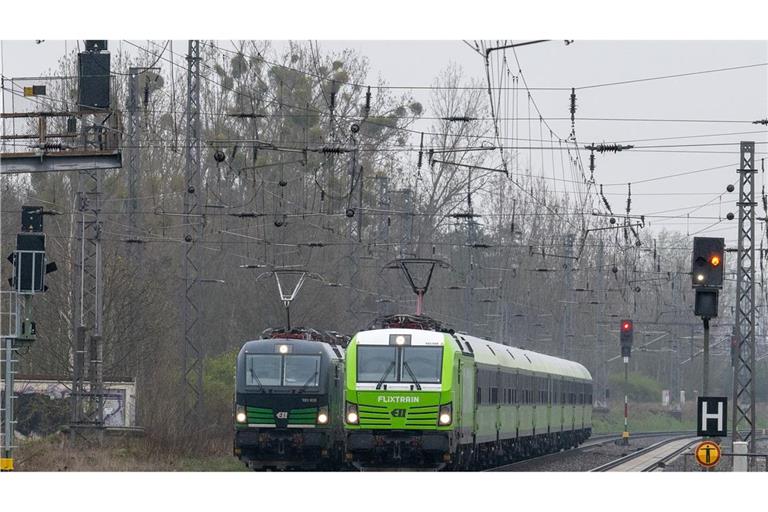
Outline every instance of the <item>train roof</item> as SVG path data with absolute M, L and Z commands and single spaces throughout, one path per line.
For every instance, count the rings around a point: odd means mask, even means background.
M 275 346 L 287 344 L 294 347 L 293 353 L 306 353 L 304 354 L 324 352 L 332 359 L 344 359 L 344 347 L 323 341 L 303 339 L 275 337 L 276 338 L 265 338 L 247 341 L 243 345 L 240 351 L 239 356 L 247 353 L 275 353 Z
M 421 337 L 434 343 L 441 343 L 445 340 L 449 340 L 457 350 L 467 353 L 472 352 L 477 363 L 504 367 L 514 369 L 552 374 L 575 379 L 592 380 L 591 374 L 584 366 L 577 362 L 498 343 L 461 333 L 440 332 L 428 330 L 401 328 L 386 328 L 384 329 L 374 329 L 358 332 L 355 337 L 356 341 L 368 344 L 375 344 L 388 343 L 390 334 L 411 334 L 414 338 Z
M 498 365 L 510 368 L 554 374 L 577 379 L 592 380 L 591 375 L 587 368 L 577 362 L 490 341 L 464 334 L 458 333 L 454 336 L 464 343 L 469 342 L 474 353 L 475 360 L 481 364 Z

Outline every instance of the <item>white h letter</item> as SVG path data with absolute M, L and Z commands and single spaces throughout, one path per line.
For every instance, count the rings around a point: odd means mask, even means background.
M 702 405 L 702 426 L 704 430 L 707 430 L 708 420 L 713 419 L 717 419 L 717 430 L 722 432 L 723 428 L 723 403 L 718 401 L 718 408 L 717 413 L 713 414 L 709 414 L 707 408 L 707 402 L 703 400 Z

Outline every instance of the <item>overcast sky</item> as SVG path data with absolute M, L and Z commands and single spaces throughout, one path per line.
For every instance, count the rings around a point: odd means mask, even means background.
M 726 237 L 731 244 L 735 242 L 736 222 L 724 222 L 702 231 L 730 211 L 736 212 L 736 194 L 725 193 L 726 184 L 737 183 L 738 143 L 741 139 L 757 141 L 757 165 L 766 154 L 767 128 L 750 122 L 768 117 L 768 66 L 763 65 L 744 69 L 577 90 L 577 111 L 576 132 L 580 143 L 627 141 L 638 146 L 715 143 L 723 146 L 639 149 L 618 154 L 597 155 L 595 181 L 606 184 L 605 191 L 614 211 L 625 211 L 627 183 L 632 181 L 632 213 L 647 215 L 653 231 L 666 227 L 694 234 Z M 558 136 L 566 138 L 571 128 L 568 116 L 570 90 L 534 90 L 542 87 L 570 88 L 733 67 L 768 63 L 768 41 L 600 41 L 578 40 L 567 46 L 561 39 L 517 49 L 520 66 L 537 105 Z M 321 50 L 338 51 L 351 47 L 370 59 L 370 83 L 380 78 L 394 86 L 423 86 L 432 84 L 436 76 L 451 62 L 461 65 L 467 77 L 485 83 L 484 60 L 463 41 L 320 41 Z M 66 49 L 76 48 L 77 41 L 46 40 L 38 45 L 33 41 L 4 41 L 2 49 L 2 73 L 5 77 L 38 76 L 53 68 Z M 544 155 L 543 175 L 562 177 L 559 160 L 553 168 L 549 152 Z M 726 168 L 643 183 L 639 181 L 718 166 Z M 598 121 L 579 118 L 654 119 L 666 121 Z M 428 91 L 412 91 L 414 97 L 428 106 Z M 534 171 L 542 172 L 541 155 L 531 154 Z M 524 92 L 519 96 L 521 113 L 527 115 L 527 99 Z M 185 41 L 176 41 L 174 52 L 186 53 Z M 532 123 L 533 136 L 538 138 L 539 121 Z M 660 139 L 673 137 L 692 137 L 678 139 L 643 141 L 637 139 Z M 683 218 L 663 219 L 652 215 L 671 215 Z M 515 71 L 514 57 L 508 50 L 507 57 Z M 759 192 L 765 177 L 760 173 L 757 183 Z M 121 42 L 110 41 L 110 50 L 115 50 Z M 231 48 L 230 41 L 219 41 L 219 46 Z M 152 49 L 144 40 L 133 42 Z M 684 122 L 680 120 L 708 120 L 713 122 Z M 521 135 L 527 138 L 527 127 L 521 129 Z M 588 162 L 588 152 L 584 151 L 581 158 Z M 526 160 L 528 151 L 523 150 L 520 155 Z

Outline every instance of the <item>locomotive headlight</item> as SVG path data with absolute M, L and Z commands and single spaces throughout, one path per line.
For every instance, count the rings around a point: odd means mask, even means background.
M 346 420 L 348 424 L 359 424 L 359 419 L 357 405 L 347 402 L 346 407 Z
M 329 419 L 327 407 L 321 407 L 319 410 L 317 417 L 317 423 L 320 424 L 327 424 Z
M 449 403 L 440 407 L 439 413 L 438 422 L 440 426 L 446 426 L 452 424 L 452 405 Z
M 247 419 L 246 410 L 245 411 L 245 406 L 239 405 L 236 406 L 236 411 L 235 418 L 238 423 L 246 423 Z
M 278 349 L 280 354 L 284 354 L 288 353 L 289 349 L 287 345 L 280 345 Z

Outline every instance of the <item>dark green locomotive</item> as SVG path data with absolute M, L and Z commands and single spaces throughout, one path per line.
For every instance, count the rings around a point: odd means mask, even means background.
M 343 454 L 342 402 L 344 367 L 344 338 L 331 334 L 305 329 L 295 329 L 288 331 L 266 331 L 262 339 L 246 342 L 237 357 L 235 406 L 234 411 L 234 454 L 251 469 L 331 469 L 341 465 Z

